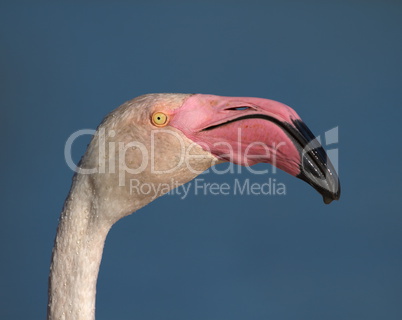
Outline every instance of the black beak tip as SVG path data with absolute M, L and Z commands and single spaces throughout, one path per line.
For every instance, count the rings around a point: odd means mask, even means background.
M 306 174 L 303 172 L 297 176 L 297 177 L 303 180 L 312 186 L 318 192 L 322 195 L 324 204 L 330 204 L 334 200 L 339 200 L 340 198 L 341 191 L 339 179 L 336 176 L 331 179 L 320 179 L 315 176 L 311 174 Z
M 323 200 L 325 204 L 330 204 L 334 199 L 330 197 L 324 195 L 323 198 Z
M 328 205 L 329 204 L 334 200 L 339 200 L 340 196 L 339 198 L 339 194 L 338 196 L 330 195 L 332 196 L 324 195 L 323 196 L 323 202 Z
M 336 192 L 332 192 L 327 190 L 316 190 L 318 191 L 321 193 L 322 193 L 323 200 L 325 204 L 329 204 L 334 200 L 339 200 L 340 198 L 340 190 L 339 179 L 338 182 L 337 187 L 338 187 Z
M 319 141 L 306 125 L 300 120 L 295 120 L 292 122 L 293 126 L 289 126 L 289 131 L 293 133 L 295 144 L 299 149 L 301 157 L 300 172 L 297 177 L 308 183 L 322 195 L 324 203 L 329 204 L 334 200 L 339 200 L 340 196 L 340 184 L 338 176 L 331 162 Z

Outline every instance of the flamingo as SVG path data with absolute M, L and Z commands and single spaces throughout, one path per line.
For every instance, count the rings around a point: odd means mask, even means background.
M 217 163 L 228 161 L 238 165 L 247 166 L 263 162 L 272 164 L 290 174 L 307 182 L 319 192 L 327 204 L 340 198 L 340 186 L 338 177 L 324 150 L 304 123 L 293 109 L 279 102 L 262 98 L 232 97 L 198 94 L 147 94 L 125 103 L 110 113 L 100 124 L 79 164 L 61 213 L 53 250 L 49 279 L 48 320 L 62 319 L 87 320 L 95 319 L 96 284 L 105 240 L 109 230 L 116 221 L 138 210 L 170 189 L 182 185 Z M 145 193 L 129 184 L 133 180 L 164 188 L 149 188 Z

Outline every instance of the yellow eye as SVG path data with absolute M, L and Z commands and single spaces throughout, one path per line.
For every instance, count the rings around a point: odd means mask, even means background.
M 159 112 L 155 112 L 152 116 L 152 123 L 156 126 L 163 126 L 167 125 L 168 121 L 168 117 L 165 113 Z

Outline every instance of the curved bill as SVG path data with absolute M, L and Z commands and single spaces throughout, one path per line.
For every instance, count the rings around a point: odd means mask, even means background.
M 336 172 L 325 151 L 319 142 L 293 109 L 279 102 L 267 99 L 243 97 L 226 97 L 196 94 L 190 96 L 172 115 L 171 125 L 182 131 L 186 136 L 223 161 L 228 161 L 245 166 L 250 166 L 262 162 L 271 164 L 298 178 L 304 180 L 317 190 L 323 197 L 323 201 L 327 204 L 340 198 L 340 183 Z

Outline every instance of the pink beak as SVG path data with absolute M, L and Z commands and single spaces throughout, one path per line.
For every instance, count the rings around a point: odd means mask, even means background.
M 267 99 L 246 97 L 225 97 L 210 95 L 195 94 L 190 96 L 172 115 L 171 125 L 182 131 L 187 137 L 201 146 L 222 161 L 229 161 L 239 165 L 248 166 L 263 162 L 272 164 L 288 173 L 305 181 L 321 193 L 326 204 L 339 199 L 340 195 L 340 185 L 338 177 L 326 153 L 315 137 L 293 109 L 279 102 Z

